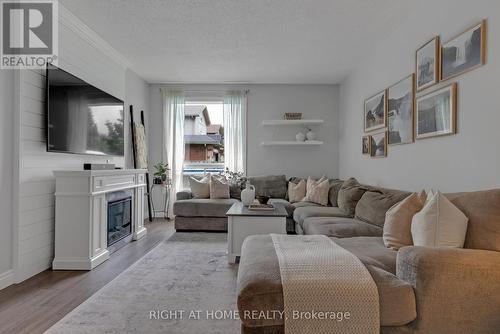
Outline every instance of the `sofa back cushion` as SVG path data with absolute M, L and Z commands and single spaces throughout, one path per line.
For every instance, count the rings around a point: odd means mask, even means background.
M 489 250 L 496 251 L 500 251 L 500 189 L 461 193 L 444 194 L 445 196 L 469 218 L 464 248 Z
M 410 195 L 411 193 L 403 191 L 372 187 L 369 191 L 365 192 L 357 204 L 355 210 L 355 217 L 358 219 L 368 223 L 383 227 L 384 225 L 386 213 L 390 208 Z
M 354 216 L 355 210 L 356 205 L 361 198 L 363 194 L 367 191 L 366 187 L 359 184 L 355 178 L 348 178 L 342 185 L 338 193 L 338 206 L 343 212 L 349 216 Z
M 273 198 L 280 198 L 284 199 L 287 194 L 287 180 L 285 175 L 273 175 L 271 176 L 265 176 L 249 177 L 248 180 L 250 184 L 254 186 L 256 190 L 256 196 L 269 196 Z

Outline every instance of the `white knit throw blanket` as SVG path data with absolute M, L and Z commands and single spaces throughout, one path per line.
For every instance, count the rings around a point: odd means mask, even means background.
M 279 263 L 283 289 L 285 334 L 319 334 L 323 333 L 362 334 L 379 333 L 379 301 L 377 288 L 370 274 L 366 268 L 356 256 L 338 245 L 326 236 L 315 235 L 305 236 L 295 236 L 271 234 Z

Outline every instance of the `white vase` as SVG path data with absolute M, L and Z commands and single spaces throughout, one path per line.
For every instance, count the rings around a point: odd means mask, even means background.
M 241 200 L 243 204 L 243 205 L 248 206 L 254 202 L 255 198 L 255 187 L 248 182 L 246 184 L 246 188 L 242 190 L 241 195 Z
M 306 137 L 307 136 L 303 134 L 305 133 L 300 132 L 296 134 L 296 141 L 301 142 L 305 141 Z
M 309 130 L 306 135 L 307 139 L 307 140 L 312 141 L 316 139 L 316 133 L 315 133 L 311 130 L 309 128 Z

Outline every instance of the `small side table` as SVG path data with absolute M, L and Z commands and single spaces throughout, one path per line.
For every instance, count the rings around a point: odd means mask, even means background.
M 273 211 L 251 211 L 240 202 L 232 205 L 226 214 L 228 218 L 228 263 L 235 263 L 237 259 L 241 254 L 241 247 L 244 240 L 247 236 L 261 234 L 286 234 L 286 222 L 287 212 L 282 205 L 276 204 Z
M 171 184 L 170 179 L 161 184 L 152 184 L 150 191 L 153 216 L 156 217 L 156 213 L 163 213 L 163 217 L 166 219 L 169 219 L 168 213 L 169 213 L 170 192 L 171 188 Z M 158 192 L 158 190 L 163 197 L 162 203 L 163 201 L 163 208 L 159 209 L 155 208 L 155 192 Z

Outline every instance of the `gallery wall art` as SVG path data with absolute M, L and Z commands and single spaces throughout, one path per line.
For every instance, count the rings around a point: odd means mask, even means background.
M 483 65 L 485 62 L 485 50 L 486 44 L 485 39 L 486 35 L 486 21 L 482 21 L 482 22 L 458 35 L 442 45 L 441 50 L 441 80 L 446 80 Z
M 387 101 L 387 97 L 385 90 L 365 100 L 364 105 L 364 131 L 367 132 L 386 127 L 386 119 Z
M 363 136 L 362 139 L 362 154 L 365 155 L 369 155 L 370 153 L 370 136 Z
M 416 103 L 416 138 L 419 139 L 444 135 L 452 134 L 456 133 L 457 89 L 457 83 L 452 84 L 417 98 Z
M 388 100 L 388 109 L 387 113 L 388 133 L 388 144 L 391 145 L 412 143 L 414 138 L 414 117 L 415 75 L 411 74 L 387 89 Z
M 370 156 L 373 158 L 383 158 L 387 156 L 387 133 L 388 132 L 384 131 L 383 132 L 372 134 L 370 137 Z
M 415 56 L 415 69 L 417 90 L 420 91 L 430 87 L 438 82 L 439 78 L 440 57 L 439 59 L 440 52 L 439 37 L 436 36 L 418 49 Z

